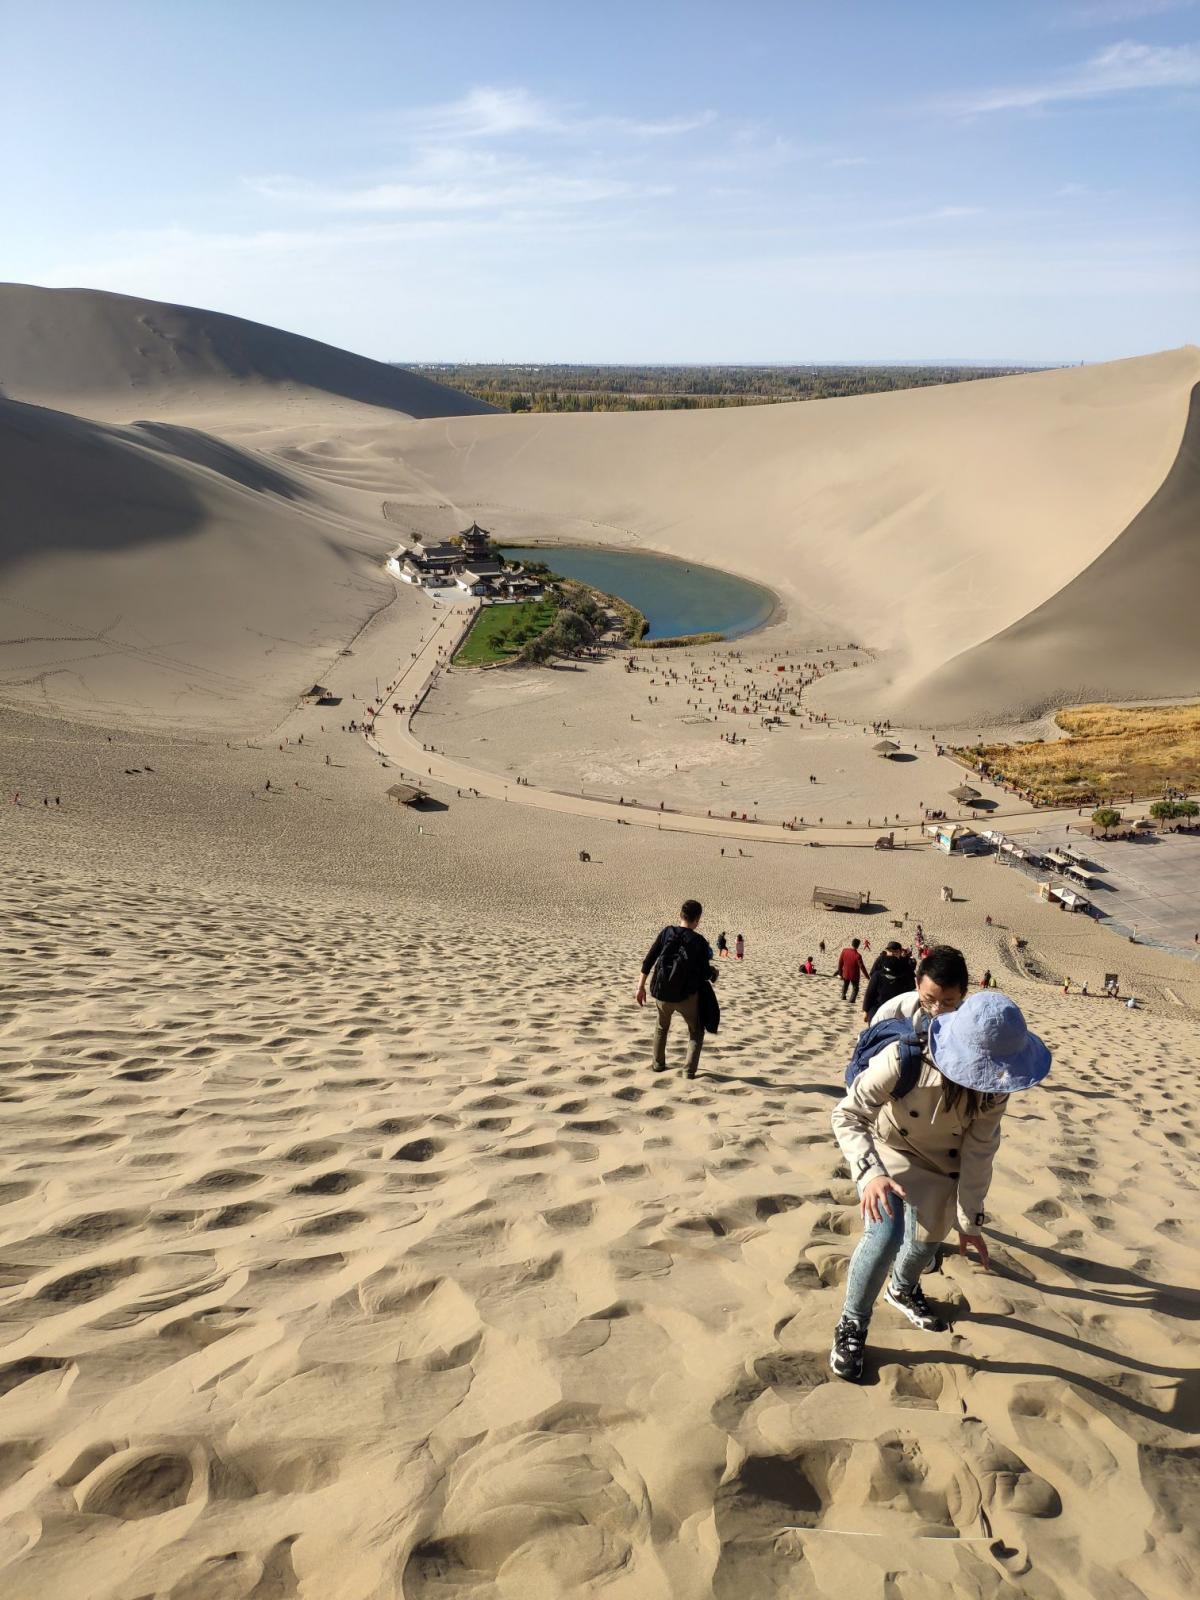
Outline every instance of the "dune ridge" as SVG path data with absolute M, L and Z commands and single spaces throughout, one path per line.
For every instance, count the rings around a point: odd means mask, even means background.
M 493 406 L 412 372 L 236 316 L 90 289 L 59 289 L 0 283 L 0 393 L 109 420 L 129 421 L 141 415 L 163 416 L 176 410 L 194 412 L 242 406 L 261 410 L 285 397 L 340 399 L 413 417 L 456 416 L 493 412 Z
M 1160 488 L 1120 534 L 1078 576 L 1024 618 L 935 671 L 897 707 L 901 715 L 919 713 L 925 704 L 936 704 L 945 719 L 965 723 L 1002 705 L 1011 715 L 1037 715 L 1061 705 L 1123 698 L 1200 695 L 1200 653 L 1197 612 L 1200 561 L 1200 386 L 1192 388 L 1188 418 L 1178 454 Z

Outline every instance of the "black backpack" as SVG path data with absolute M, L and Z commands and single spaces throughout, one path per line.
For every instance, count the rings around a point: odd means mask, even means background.
M 686 937 L 688 930 L 672 928 L 667 931 L 668 935 L 657 961 L 650 987 L 653 998 L 664 1001 L 681 1001 L 696 993 L 700 988 L 699 953 L 693 939 Z

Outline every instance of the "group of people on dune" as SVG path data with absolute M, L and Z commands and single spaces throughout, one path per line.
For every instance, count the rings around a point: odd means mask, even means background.
M 990 985 L 970 995 L 968 969 L 962 952 L 946 944 L 925 948 L 917 966 L 893 940 L 875 964 L 864 1000 L 865 1024 L 844 1075 L 846 1091 L 832 1112 L 832 1129 L 856 1183 L 864 1231 L 849 1263 L 843 1309 L 833 1335 L 829 1364 L 836 1375 L 854 1383 L 863 1378 L 869 1321 L 881 1290 L 887 1303 L 925 1332 L 945 1332 L 947 1324 L 925 1297 L 919 1279 L 935 1265 L 945 1236 L 956 1228 L 961 1254 L 973 1251 L 985 1271 L 990 1267 L 984 1208 L 1009 1098 L 1037 1086 L 1049 1072 L 1052 1054 L 1042 1040 L 1030 1031 L 1017 1004 Z M 681 906 L 679 922 L 662 928 L 643 959 L 635 1001 L 644 1006 L 648 990 L 657 1007 L 651 1069 L 666 1071 L 666 1044 L 672 1019 L 679 1014 L 689 1035 L 685 1077 L 696 1078 L 706 1032 L 717 1032 L 720 1016 L 713 985 L 718 975 L 711 946 L 699 930 L 703 906 L 692 898 Z M 859 981 L 867 974 L 856 938 L 840 957 L 836 973 L 844 998 L 857 1000 Z

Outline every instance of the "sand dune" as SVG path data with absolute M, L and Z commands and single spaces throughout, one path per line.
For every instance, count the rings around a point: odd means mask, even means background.
M 580 943 L 518 922 L 461 935 L 440 911 L 363 909 L 342 898 L 95 882 L 31 870 L 7 885 L 24 937 L 4 964 L 0 1334 L 0 1560 L 7 1600 L 64 1600 L 70 1595 L 320 1596 L 324 1600 L 534 1597 L 963 1596 L 1184 1595 L 1195 1556 L 1186 1446 L 1200 1422 L 1179 1366 L 1190 1334 L 1197 1221 L 1180 1199 L 1188 1174 L 1176 1137 L 1193 1137 L 1186 1030 L 1162 1019 L 1046 1014 L 1035 987 L 1011 981 L 1061 1055 L 1049 1087 L 1011 1118 L 996 1186 L 993 1276 L 955 1259 L 927 1287 L 955 1320 L 952 1335 L 924 1336 L 884 1309 L 875 1321 L 870 1384 L 855 1390 L 830 1380 L 825 1353 L 858 1223 L 853 1191 L 829 1134 L 829 1107 L 851 1030 L 825 982 L 800 992 L 781 951 L 724 975 L 728 1020 L 694 1085 L 646 1071 L 646 1021 L 614 1001 L 610 975 L 628 966 L 629 948 L 601 927 Z
M 1152 559 L 1158 520 L 1140 524 L 1137 536 L 1117 544 L 1173 471 L 1200 366 L 1200 350 L 1192 347 L 1139 360 L 854 399 L 716 412 L 498 418 L 416 427 L 397 447 L 437 495 L 506 534 L 639 545 L 729 568 L 775 588 L 809 637 L 844 637 L 883 652 L 879 668 L 838 684 L 856 714 L 917 705 L 925 722 L 951 722 L 965 710 L 1011 716 L 1102 679 L 1106 695 L 1193 692 L 1197 666 L 1177 617 L 1181 573 L 1175 558 Z M 1056 634 L 1046 625 L 1036 663 L 997 676 L 995 659 L 957 662 L 955 692 L 944 707 L 922 688 L 941 667 L 1056 600 Z M 1073 658 L 1072 626 L 1095 627 L 1084 615 L 1097 596 L 1069 587 L 1111 548 L 1115 585 L 1137 568 L 1139 604 L 1105 611 L 1102 655 L 1082 670 Z M 1170 492 L 1181 526 L 1200 515 L 1196 478 L 1183 471 Z M 1194 563 L 1181 591 L 1195 605 Z
M 256 729 L 275 721 L 392 591 L 380 579 L 378 561 L 389 532 L 376 514 L 377 534 L 281 463 L 205 435 L 160 424 L 116 428 L 43 408 L 0 400 L 0 474 L 6 506 L 0 545 L 0 692 L 7 700 L 113 724 Z
M 40 474 L 25 473 L 18 537 L 29 559 L 6 577 L 8 604 L 53 613 L 52 595 L 72 594 L 64 633 L 98 636 L 118 614 L 156 639 L 199 640 L 240 623 L 236 670 L 262 683 L 257 714 L 251 690 L 230 702 L 234 726 L 268 722 L 317 670 L 322 649 L 355 634 L 377 571 L 363 558 L 407 528 L 448 534 L 475 516 L 503 536 L 630 544 L 727 567 L 771 586 L 785 601 L 792 641 L 857 640 L 878 658 L 873 666 L 822 686 L 816 698 L 857 720 L 887 714 L 927 725 L 1019 718 L 1074 698 L 1191 694 L 1198 686 L 1191 622 L 1197 596 L 1190 530 L 1200 517 L 1194 434 L 1180 448 L 1200 366 L 1196 347 L 1118 363 L 844 400 L 706 412 L 528 416 L 450 414 L 489 409 L 410 374 L 235 319 L 94 292 L 0 288 L 0 383 L 7 393 L 94 417 L 140 422 L 122 445 L 122 479 L 84 488 L 95 460 L 73 454 L 69 476 L 88 502 L 88 532 L 60 589 L 55 556 L 62 515 L 48 434 Z M 54 688 L 45 702 L 81 715 L 121 701 L 92 665 L 49 678 L 47 656 L 20 643 L 4 646 L 9 698 Z M 158 680 L 138 683 L 135 657 L 127 655 L 120 680 L 135 718 L 157 707 Z M 172 536 L 180 504 L 200 501 L 190 541 Z M 154 560 L 120 564 L 133 524 Z M 236 489 L 264 498 L 263 522 L 244 539 L 236 531 L 258 515 Z M 153 503 L 165 494 L 161 538 L 152 539 Z M 190 550 L 201 583 L 175 561 Z M 208 726 L 220 726 L 220 705 L 210 701 Z
M 493 407 L 419 375 L 297 335 L 225 314 L 87 289 L 52 289 L 16 284 L 0 284 L 0 394 L 108 420 L 227 411 L 243 406 L 259 412 L 286 404 L 293 412 L 307 399 L 342 399 L 414 417 L 465 415 L 493 411 Z
M 1119 536 L 1077 577 L 1023 619 L 936 671 L 897 709 L 919 716 L 927 703 L 935 704 L 947 721 L 968 721 L 1001 707 L 1033 714 L 1069 703 L 1200 693 L 1200 383 L 1192 391 L 1188 421 L 1179 452 L 1162 486 Z

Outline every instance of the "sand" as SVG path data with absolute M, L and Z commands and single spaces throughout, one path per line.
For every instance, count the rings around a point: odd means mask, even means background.
M 89 289 L 48 289 L 22 284 L 0 284 L 0 369 L 5 395 L 107 421 L 211 414 L 216 422 L 240 410 L 259 417 L 266 411 L 299 419 L 306 409 L 350 402 L 348 408 L 375 407 L 407 417 L 485 415 L 496 408 L 409 371 L 238 317 Z
M 95 466 L 133 536 L 153 523 L 136 486 L 161 461 L 207 508 L 190 535 L 130 544 L 130 566 L 103 597 L 221 657 L 234 650 L 239 605 L 272 603 L 271 641 L 240 645 L 241 697 L 200 710 L 169 663 L 80 663 L 74 690 L 6 684 L 0 718 L 0 842 L 6 874 L 0 988 L 0 1581 L 6 1599 L 485 1600 L 742 1596 L 1125 1600 L 1190 1594 L 1197 1564 L 1195 1064 L 1200 967 L 1038 904 L 1027 879 L 922 849 L 873 852 L 865 817 L 909 808 L 954 770 L 915 727 L 916 762 L 882 763 L 850 718 L 768 734 L 751 716 L 735 749 L 689 718 L 691 688 L 602 664 L 576 673 L 446 675 L 414 722 L 385 710 L 372 740 L 342 729 L 399 678 L 414 698 L 457 619 L 394 587 L 328 596 L 328 569 L 365 575 L 381 458 L 363 430 L 323 453 L 309 422 L 302 449 L 270 415 L 220 444 L 9 403 L 60 466 L 61 543 L 8 567 L 7 586 L 73 584 L 80 616 L 109 561 L 85 543 L 99 524 L 69 494 Z M 928 1336 L 880 1308 L 861 1389 L 832 1379 L 826 1356 L 859 1216 L 828 1118 L 857 1025 L 829 971 L 843 938 L 911 937 L 917 921 L 993 972 L 1056 1052 L 1051 1079 L 1012 1108 L 989 1202 L 994 1272 L 953 1257 L 928 1283 L 954 1329 Z M 687 893 L 705 901 L 704 930 L 746 934 L 748 961 L 721 964 L 722 1023 L 695 1082 L 649 1072 L 650 1017 L 632 1001 L 641 953 Z M 846 823 L 799 832 L 692 816 L 734 780 L 774 808 L 811 769 Z M 785 654 L 841 639 L 792 605 L 785 620 L 739 647 L 760 682 Z M 616 822 L 610 792 L 646 772 L 673 808 Z M 814 882 L 870 887 L 873 911 L 857 919 L 811 910 Z M 413 814 L 385 795 L 424 756 L 435 808 Z M 190 548 L 223 552 L 224 616 L 198 565 L 172 577 Z M 1141 1009 L 1059 991 L 1064 975 L 1095 990 L 1113 969 Z M 296 705 L 300 667 L 334 691 L 335 706 Z M 282 538 L 300 563 L 293 575 L 255 576 Z M 721 666 L 720 647 L 647 667 Z M 425 485 L 429 519 L 459 514 Z M 318 614 L 328 629 L 317 643 L 298 624 Z M 815 980 L 796 969 L 825 940 Z M 290 491 L 256 486 L 269 468 Z
M 587 892 L 616 875 L 627 916 L 524 921 L 505 904 L 509 871 L 476 867 L 490 915 L 466 922 L 442 841 L 422 859 L 423 898 L 314 887 L 295 898 L 249 869 L 227 884 L 190 883 L 143 828 L 136 876 L 27 868 L 11 882 L 4 988 L 4 1263 L 5 1593 L 15 1597 L 158 1593 L 354 1596 L 525 1595 L 874 1594 L 886 1569 L 903 1591 L 939 1596 L 1006 1592 L 1185 1594 L 1195 1553 L 1188 1457 L 1198 1425 L 1186 1384 L 1195 1275 L 1191 1094 L 1194 1024 L 1061 997 L 1006 972 L 1005 982 L 1059 1054 L 1052 1086 L 1013 1114 L 992 1195 L 994 1275 L 956 1261 L 929 1288 L 956 1316 L 954 1334 L 934 1339 L 880 1312 L 867 1388 L 838 1386 L 824 1364 L 857 1212 L 827 1121 L 853 1025 L 829 978 L 798 984 L 789 941 L 757 915 L 770 876 L 728 887 L 648 837 L 634 862 L 590 874 Z M 658 919 L 647 879 L 683 880 L 747 926 L 750 963 L 722 972 L 725 1021 L 695 1085 L 647 1071 L 648 1021 L 630 1004 L 636 957 Z M 295 872 L 315 863 L 317 833 L 287 805 Z M 537 831 L 541 878 L 564 876 L 555 839 Z M 475 825 L 503 851 L 500 807 L 482 802 Z
M 169 725 L 179 706 L 191 727 L 243 732 L 274 720 L 306 674 L 316 679 L 337 650 L 393 593 L 379 566 L 394 539 L 414 530 L 448 536 L 476 518 L 503 538 L 621 543 L 727 567 L 779 594 L 797 645 L 845 639 L 870 648 L 873 666 L 829 686 L 829 708 L 860 722 L 884 715 L 926 727 L 1031 717 L 1055 703 L 1198 693 L 1190 539 L 1200 499 L 1188 413 L 1200 373 L 1197 347 L 1103 365 L 842 400 L 688 413 L 504 416 L 415 375 L 234 318 L 81 290 L 0 287 L 0 371 L 9 403 L 2 432 L 28 460 L 72 452 L 69 511 L 56 473 L 20 471 L 3 535 L 4 610 L 0 617 L 0 692 L 8 702 L 121 725 Z M 220 658 L 236 669 L 224 686 L 209 677 Z M 147 510 L 163 524 L 156 539 L 138 530 Z M 138 561 L 113 560 L 135 539 Z M 58 591 L 69 551 L 70 587 Z

